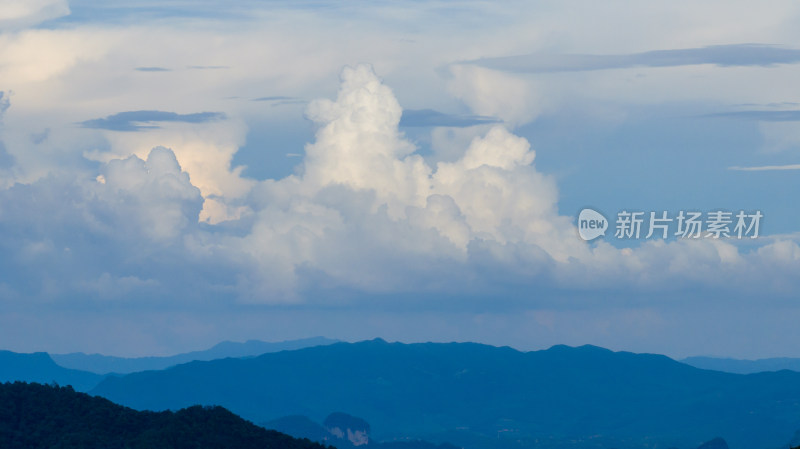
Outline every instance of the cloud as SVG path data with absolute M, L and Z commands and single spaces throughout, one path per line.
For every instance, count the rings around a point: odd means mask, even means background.
M 796 152 L 800 147 L 800 123 L 793 120 L 757 120 L 759 130 L 762 136 L 762 151 L 769 153 L 776 153 L 790 151 Z
M 307 145 L 302 174 L 256 186 L 251 197 L 253 212 L 252 232 L 221 245 L 235 253 L 242 251 L 252 257 L 253 267 L 242 271 L 238 287 L 250 301 L 302 301 L 334 290 L 381 294 L 404 292 L 461 296 L 497 294 L 512 300 L 537 292 L 537 301 L 547 303 L 583 291 L 605 291 L 624 302 L 631 299 L 626 288 L 648 296 L 654 292 L 717 289 L 728 291 L 737 288 L 753 290 L 751 281 L 770 274 L 756 269 L 758 256 L 740 252 L 732 243 L 720 241 L 647 242 L 641 248 L 620 250 L 602 242 L 593 247 L 579 240 L 571 218 L 558 215 L 558 191 L 553 179 L 535 170 L 535 154 L 526 140 L 497 125 L 473 140 L 456 160 L 429 166 L 397 130 L 402 112 L 391 90 L 384 86 L 367 66 L 345 69 L 337 99 L 313 101 L 307 114 L 318 126 L 315 143 Z
M 213 121 L 222 120 L 226 118 L 225 114 L 220 112 L 205 112 L 186 114 L 179 114 L 172 112 L 168 112 L 152 110 L 142 110 L 138 111 L 127 111 L 114 114 L 105 118 L 87 120 L 79 123 L 86 128 L 102 129 L 114 131 L 137 131 L 158 128 L 153 122 L 169 122 L 202 123 Z
M 308 103 L 306 100 L 299 98 L 284 96 L 266 96 L 252 99 L 251 101 L 258 102 L 265 102 L 270 103 L 271 107 L 286 105 L 291 105 L 304 104 Z
M 460 115 L 448 114 L 429 109 L 423 109 L 421 110 L 404 110 L 400 122 L 400 127 L 466 127 L 478 125 L 499 123 L 500 120 L 490 117 L 471 115 Z
M 0 78 L 6 86 L 14 86 L 14 90 L 20 94 L 40 93 L 42 84 L 55 79 L 84 64 L 90 64 L 102 59 L 110 49 L 122 43 L 118 34 L 113 32 L 99 32 L 103 36 L 85 30 L 63 29 L 25 29 L 12 33 L 0 33 L 0 53 L 2 60 L 0 67 Z M 11 0 L 15 3 L 22 4 L 28 3 Z M 29 85 L 34 87 L 29 90 Z
M 137 286 L 150 287 L 158 282 L 169 281 L 163 274 L 176 271 L 168 267 L 187 256 L 181 249 L 184 237 L 196 231 L 203 200 L 198 189 L 190 184 L 187 174 L 182 171 L 171 151 L 164 148 L 154 148 L 145 161 L 134 156 L 112 161 L 102 166 L 97 178 L 79 177 L 69 174 L 51 175 L 29 184 L 17 184 L 0 192 L 0 204 L 4 212 L 0 227 L 4 236 L 0 242 L 6 254 L 0 261 L 4 274 L 17 278 L 11 289 L 15 296 L 32 301 L 59 298 L 69 300 L 93 292 L 98 295 L 108 291 L 95 282 L 99 279 L 105 287 L 115 280 L 123 282 L 135 297 Z M 97 284 L 97 289 L 87 289 L 87 285 Z M 104 296 L 88 296 L 102 301 Z
M 670 67 L 709 64 L 725 67 L 755 66 L 768 67 L 783 64 L 795 64 L 800 62 L 800 49 L 785 48 L 773 45 L 757 44 L 731 44 L 692 48 L 648 51 L 639 53 L 612 55 L 570 54 L 536 54 L 502 57 L 485 58 L 462 62 L 458 64 L 472 64 L 496 70 L 521 73 L 547 73 L 604 70 L 640 67 Z
M 2 117 L 8 109 L 10 106 L 10 102 L 9 93 L 7 92 L 0 91 L 0 119 L 2 119 Z
M 229 69 L 229 66 L 221 66 L 217 65 L 207 66 L 195 65 L 186 66 L 186 69 L 191 70 L 212 70 Z M 154 66 L 144 66 L 142 67 L 137 67 L 133 70 L 139 71 L 148 72 L 170 72 L 174 70 L 162 67 Z
M 778 165 L 756 166 L 733 166 L 728 168 L 729 170 L 740 171 L 765 171 L 796 170 L 800 170 L 800 164 L 788 164 L 786 165 Z
M 4 325 L 26 330 L 13 335 L 3 330 L 4 341 L 47 347 L 30 329 L 47 329 L 61 345 L 91 345 L 118 330 L 137 328 L 129 347 L 156 341 L 135 351 L 174 350 L 173 341 L 191 346 L 221 338 L 288 338 L 283 332 L 312 332 L 320 326 L 360 338 L 395 329 L 397 338 L 459 338 L 508 343 L 516 333 L 518 342 L 603 342 L 603 335 L 615 334 L 617 347 L 668 348 L 681 337 L 689 351 L 709 339 L 707 329 L 727 323 L 718 347 L 732 351 L 731 335 L 748 346 L 769 327 L 775 335 L 795 335 L 790 320 L 764 319 L 771 303 L 791 304 L 798 270 L 791 243 L 762 250 L 775 241 L 636 243 L 625 252 L 608 244 L 585 245 L 576 238 L 570 214 L 585 202 L 606 209 L 641 204 L 688 207 L 762 207 L 769 218 L 764 231 L 790 232 L 796 225 L 790 204 L 773 194 L 794 187 L 792 176 L 753 184 L 719 170 L 719 160 L 747 161 L 763 136 L 768 149 L 796 151 L 800 146 L 797 122 L 758 117 L 729 120 L 691 120 L 708 112 L 769 109 L 798 109 L 791 92 L 799 71 L 792 47 L 704 46 L 717 43 L 772 42 L 790 45 L 798 41 L 797 3 L 781 2 L 760 9 L 747 2 L 616 5 L 586 1 L 549 7 L 532 1 L 501 9 L 491 2 L 447 3 L 381 2 L 364 5 L 236 1 L 222 13 L 209 2 L 124 0 L 109 2 L 71 1 L 72 14 L 23 30 L 48 15 L 36 13 L 0 33 L 0 90 L 15 90 L 2 133 L 6 156 L 0 164 L 0 249 L 4 263 L 0 280 Z M 114 162 L 134 156 L 143 162 L 158 145 L 169 148 L 201 198 L 167 202 L 143 182 L 132 190 L 111 190 L 94 180 Z M 74 122 L 143 109 L 178 112 L 222 111 L 228 120 L 195 123 L 169 121 L 129 122 L 138 133 L 74 126 Z M 349 88 L 350 102 L 336 99 L 337 75 L 344 63 L 370 60 L 392 89 Z M 415 112 L 426 109 L 496 119 L 500 122 L 464 127 L 406 127 Z M 649 307 L 663 321 L 661 338 L 641 338 L 623 330 L 622 314 Z M 537 76 L 460 63 L 488 56 L 529 55 L 518 62 Z M 323 96 L 344 110 L 337 119 L 304 120 L 300 103 Z M 557 337 L 524 332 L 537 326 L 519 310 L 554 311 Z M 62 339 L 66 328 L 35 321 L 50 312 L 79 318 L 61 320 L 86 337 Z M 188 314 L 209 329 L 199 341 L 176 329 Z M 5 311 L 44 298 L 52 301 L 21 318 Z M 371 106 L 371 98 L 392 108 L 391 96 L 401 105 L 399 118 Z M 390 313 L 376 325 L 376 308 L 413 312 L 414 319 Z M 150 207 L 178 220 L 154 227 Z M 231 307 L 237 301 L 265 304 L 292 302 L 290 307 Z M 119 309 L 71 305 L 110 298 Z M 749 306 L 758 323 L 731 317 Z M 104 325 L 89 332 L 83 324 L 88 313 Z M 631 323 L 652 322 L 646 313 L 631 313 Z M 136 67 L 170 68 L 170 73 L 136 71 Z M 785 337 L 760 347 L 788 348 Z M 145 176 L 131 163 L 130 172 L 136 180 Z M 319 151 L 305 159 L 304 143 Z M 51 130 L 46 139 L 31 143 L 46 128 Z M 791 165 L 790 154 L 771 161 Z M 492 318 L 498 324 L 473 334 Z M 358 116 L 361 105 L 375 120 Z M 252 165 L 242 173 L 239 160 Z M 317 310 L 313 318 L 298 311 Z
M 0 0 L 0 30 L 7 29 L 19 29 L 31 26 L 52 19 L 68 15 L 70 11 L 67 0 L 27 0 L 23 1 L 11 0 Z
M 536 168 L 537 154 L 528 141 L 499 124 L 488 125 L 449 160 L 430 164 L 400 130 L 403 111 L 395 95 L 367 65 L 344 68 L 336 98 L 312 101 L 306 115 L 315 125 L 315 140 L 307 145 L 298 173 L 281 179 L 244 182 L 229 165 L 235 135 L 216 142 L 222 122 L 206 123 L 201 129 L 182 123 L 186 138 L 170 141 L 171 150 L 146 145 L 158 141 L 168 141 L 175 130 L 158 129 L 137 133 L 111 133 L 111 149 L 100 161 L 98 172 L 56 173 L 0 192 L 0 243 L 7 255 L 1 268 L 18 275 L 7 288 L 20 298 L 26 297 L 73 300 L 82 294 L 99 299 L 117 287 L 128 294 L 113 296 L 115 301 L 134 301 L 141 292 L 200 301 L 234 301 L 261 304 L 379 304 L 401 295 L 405 299 L 395 307 L 425 308 L 452 301 L 469 309 L 492 297 L 494 309 L 587 306 L 601 296 L 605 305 L 662 304 L 684 296 L 764 294 L 763 285 L 778 299 L 794 293 L 800 251 L 796 242 L 780 240 L 761 243 L 755 251 L 744 252 L 731 241 L 650 241 L 624 251 L 603 242 L 588 244 L 579 239 L 572 218 L 559 214 L 557 182 Z M 225 215 L 227 220 L 205 220 L 203 213 Z
M 11 168 L 16 163 L 14 156 L 9 153 L 2 139 L 2 133 L 0 132 L 0 171 Z M 10 106 L 10 100 L 7 92 L 0 91 L 0 130 L 2 132 L 3 125 L 2 120 L 3 116 Z
M 729 118 L 736 119 L 775 122 L 785 122 L 800 121 L 800 110 L 744 110 L 709 114 L 705 116 L 710 117 Z
M 231 68 L 229 66 L 219 65 L 191 65 L 186 67 L 191 70 L 214 70 L 227 69 Z
M 481 116 L 496 117 L 512 126 L 523 124 L 531 121 L 541 112 L 542 100 L 533 89 L 532 83 L 510 74 L 470 65 L 451 65 L 449 69 L 448 91 L 457 98 L 461 100 L 475 113 Z
M 157 241 L 163 241 L 178 238 L 184 230 L 196 225 L 203 201 L 199 189 L 191 184 L 188 174 L 183 172 L 172 150 L 162 147 L 157 147 L 151 150 L 145 161 L 135 156 L 120 160 L 112 160 L 106 165 L 101 178 L 105 193 L 125 199 L 126 206 L 135 210 L 124 214 L 136 218 L 134 226 L 151 238 Z
M 148 72 L 168 72 L 172 70 L 167 68 L 161 67 L 149 66 L 147 67 L 137 67 L 134 69 L 135 71 Z
M 256 102 L 262 101 L 269 102 L 274 101 L 295 100 L 296 98 L 284 96 L 264 96 L 266 97 L 261 97 L 252 99 L 251 101 L 258 101 Z
M 0 140 L 0 171 L 9 169 L 14 165 L 16 161 L 14 157 L 7 150 L 4 143 Z
M 101 130 L 108 148 L 84 152 L 84 156 L 93 160 L 106 163 L 119 158 L 125 158 L 132 154 L 145 159 L 153 147 L 164 146 L 172 149 L 181 166 L 191 177 L 192 184 L 199 188 L 205 200 L 200 220 L 211 223 L 215 223 L 239 217 L 247 208 L 239 202 L 251 189 L 254 181 L 241 176 L 244 166 L 232 166 L 233 157 L 237 150 L 243 145 L 246 134 L 246 127 L 241 121 L 232 119 L 196 123 L 176 122 L 163 122 L 162 126 L 144 129 L 134 133 L 122 133 L 114 131 Z
M 246 19 L 249 9 L 237 7 L 233 5 L 222 11 L 206 2 L 186 1 L 171 1 L 167 3 L 160 4 L 153 2 L 125 1 L 115 1 L 105 4 L 98 4 L 79 2 L 74 2 L 70 17 L 62 20 L 69 23 L 95 23 L 116 24 L 139 23 L 149 20 L 163 20 L 188 18 L 201 19 Z

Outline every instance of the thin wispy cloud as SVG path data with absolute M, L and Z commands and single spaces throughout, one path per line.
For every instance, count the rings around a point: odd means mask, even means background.
M 309 102 L 301 98 L 292 97 L 288 96 L 265 96 L 252 99 L 251 101 L 258 102 L 262 102 L 270 104 L 270 106 L 274 107 L 286 105 L 299 105 L 306 104 Z
M 497 118 L 477 115 L 466 115 L 448 114 L 429 109 L 421 110 L 404 110 L 400 122 L 400 126 L 405 127 L 466 127 L 484 124 L 500 123 L 502 121 Z
M 729 170 L 740 171 L 772 171 L 795 170 L 800 170 L 800 164 L 788 164 L 786 165 L 778 165 L 756 166 L 734 166 L 728 167 Z
M 726 67 L 741 66 L 759 66 L 766 67 L 781 64 L 795 64 L 800 62 L 800 49 L 785 48 L 780 46 L 760 44 L 731 44 L 694 48 L 659 50 L 628 54 L 547 54 L 543 53 L 513 56 L 484 58 L 461 62 L 503 71 L 525 73 L 545 73 L 617 69 L 639 67 L 669 67 L 708 64 Z
M 715 117 L 748 120 L 777 122 L 800 121 L 800 110 L 744 110 L 742 111 L 735 111 L 709 114 L 705 117 Z
M 101 129 L 116 131 L 138 131 L 159 128 L 155 123 L 164 122 L 173 122 L 200 123 L 221 120 L 226 118 L 225 114 L 220 112 L 205 112 L 186 114 L 153 110 L 141 110 L 139 111 L 130 111 L 122 112 L 103 118 L 93 119 L 80 122 L 81 126 L 86 128 Z
M 152 66 L 154 67 L 137 67 L 133 70 L 144 72 L 167 72 L 171 71 L 171 69 L 160 67 Z
M 217 65 L 190 65 L 192 66 L 187 66 L 187 69 L 194 70 L 212 70 L 227 69 L 231 68 L 229 66 Z
M 297 98 L 285 96 L 265 96 L 263 97 L 255 98 L 250 101 L 263 102 L 279 101 L 290 100 L 297 100 Z

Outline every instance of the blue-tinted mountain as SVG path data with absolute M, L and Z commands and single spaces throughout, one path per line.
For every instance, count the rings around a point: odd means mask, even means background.
M 320 424 L 305 416 L 299 415 L 293 415 L 280 418 L 261 424 L 265 428 L 275 430 L 292 436 L 298 438 L 304 438 L 318 442 L 323 442 L 326 444 L 335 446 L 340 449 L 337 445 L 331 443 L 328 440 L 332 439 L 332 435 Z
M 407 439 L 379 442 L 369 436 L 371 426 L 363 419 L 341 412 L 334 412 L 327 417 L 321 425 L 304 416 L 296 415 L 284 417 L 262 424 L 266 429 L 273 429 L 297 438 L 304 438 L 340 449 L 461 449 L 448 443 L 437 444 L 417 439 Z M 360 433 L 367 435 L 366 440 Z
M 0 447 L 6 449 L 199 449 L 326 449 L 321 445 L 262 428 L 244 420 L 221 407 L 205 407 L 195 406 L 175 412 L 140 412 L 114 404 L 107 400 L 76 392 L 72 388 L 22 383 L 0 383 Z
M 9 351 L 0 351 L 0 382 L 9 382 L 18 381 L 48 383 L 54 382 L 60 385 L 70 385 L 79 391 L 87 391 L 97 385 L 104 377 L 94 373 L 64 368 L 56 364 L 48 354 L 42 352 L 36 353 L 17 353 Z
M 680 360 L 682 362 L 698 368 L 740 374 L 748 374 L 771 371 L 790 370 L 800 372 L 800 358 L 769 358 L 754 360 L 747 360 L 727 358 L 703 357 L 691 357 Z
M 718 437 L 711 440 L 700 445 L 697 449 L 729 449 L 727 442 L 722 438 Z
M 437 344 L 402 344 L 376 340 L 350 344 L 343 343 L 268 354 L 253 358 L 194 362 L 155 372 L 144 372 L 105 380 L 91 392 L 138 409 L 175 409 L 194 404 L 219 404 L 257 423 L 291 415 L 305 415 L 318 422 L 331 410 L 342 410 L 370 421 L 376 440 L 416 438 L 437 443 L 448 442 L 467 449 L 541 447 L 621 448 L 666 447 L 692 448 L 718 435 L 724 437 L 733 449 L 781 447 L 800 426 L 800 374 L 788 371 L 743 375 L 697 369 L 659 355 L 615 352 L 592 346 L 577 347 L 556 346 L 544 351 L 522 352 L 509 348 L 467 343 Z
M 51 355 L 54 361 L 63 367 L 93 372 L 99 374 L 106 374 L 111 373 L 124 374 L 149 370 L 161 370 L 172 366 L 197 360 L 206 361 L 231 357 L 235 358 L 256 356 L 266 353 L 298 349 L 315 346 L 332 344 L 338 341 L 321 337 L 310 338 L 277 342 L 266 342 L 255 340 L 251 340 L 244 342 L 222 342 L 207 350 L 190 352 L 171 356 L 156 357 L 125 358 L 95 354 L 74 353 L 66 354 L 55 354 Z

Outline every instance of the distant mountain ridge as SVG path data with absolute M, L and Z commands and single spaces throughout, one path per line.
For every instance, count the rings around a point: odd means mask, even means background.
M 65 368 L 56 364 L 48 354 L 42 352 L 26 354 L 7 351 L 0 351 L 0 383 L 24 380 L 28 382 L 49 383 L 54 382 L 60 385 L 70 385 L 79 391 L 87 391 L 95 386 L 102 380 L 103 376 L 89 372 Z
M 704 357 L 690 357 L 680 360 L 683 363 L 702 369 L 714 370 L 738 374 L 749 374 L 785 370 L 800 372 L 800 358 L 769 358 L 753 360 L 748 360 L 728 358 Z
M 354 343 L 343 343 L 268 354 L 252 358 L 193 362 L 163 370 L 106 379 L 91 392 L 139 409 L 176 409 L 191 404 L 219 404 L 255 422 L 264 422 L 284 416 L 303 415 L 320 422 L 330 410 L 347 410 L 370 421 L 379 440 L 409 437 L 439 443 L 447 441 L 467 449 L 536 447 L 543 448 L 639 448 L 647 446 L 690 448 L 721 434 L 734 449 L 782 447 L 800 426 L 800 374 L 787 371 L 746 376 L 698 369 L 659 355 L 616 352 L 592 346 L 576 347 L 556 346 L 544 351 L 521 352 L 510 348 L 467 343 L 399 344 L 376 340 Z
M 173 366 L 198 360 L 205 361 L 233 357 L 251 357 L 266 353 L 300 349 L 308 347 L 333 344 L 339 341 L 322 337 L 307 338 L 277 342 L 267 342 L 256 340 L 249 340 L 245 342 L 236 342 L 224 341 L 206 350 L 189 352 L 171 356 L 128 358 L 85 353 L 51 354 L 52 359 L 62 367 L 92 372 L 98 374 L 127 374 L 140 371 L 159 370 Z

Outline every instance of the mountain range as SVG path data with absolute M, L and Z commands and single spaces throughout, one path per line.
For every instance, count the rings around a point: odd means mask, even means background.
M 743 375 L 699 369 L 659 355 L 615 352 L 592 346 L 573 347 L 555 346 L 547 350 L 527 352 L 471 343 L 399 344 L 376 340 L 354 343 L 342 343 L 267 354 L 250 358 L 192 362 L 167 369 L 106 378 L 90 392 L 134 408 L 156 410 L 177 409 L 196 404 L 221 405 L 253 422 L 264 422 L 291 415 L 303 415 L 319 422 L 332 411 L 339 410 L 369 419 L 377 439 L 419 438 L 436 443 L 449 442 L 467 449 L 541 447 L 572 447 L 591 448 L 694 447 L 717 436 L 724 436 L 733 449 L 783 447 L 800 427 L 800 373 L 788 371 Z
M 0 382 L 20 381 L 69 385 L 78 391 L 89 391 L 108 375 L 117 375 L 142 371 L 163 369 L 179 364 L 197 360 L 207 360 L 250 357 L 265 353 L 331 344 L 338 341 L 320 337 L 302 339 L 277 342 L 266 342 L 254 340 L 243 342 L 222 342 L 207 350 L 185 353 L 164 357 L 123 358 L 96 354 L 88 355 L 83 353 L 61 354 L 48 354 L 43 352 L 29 353 L 22 353 L 0 350 Z
M 171 356 L 127 358 L 85 353 L 51 354 L 52 359 L 59 365 L 66 368 L 87 371 L 98 374 L 107 374 L 111 373 L 122 374 L 151 370 L 161 370 L 172 366 L 197 360 L 206 361 L 233 357 L 237 358 L 254 356 L 266 353 L 299 349 L 307 347 L 336 343 L 338 341 L 322 337 L 308 338 L 275 342 L 267 342 L 255 340 L 249 340 L 245 342 L 222 342 L 206 350 L 183 353 Z
M 704 357 L 691 357 L 680 360 L 682 362 L 698 368 L 741 374 L 749 374 L 772 371 L 789 370 L 800 372 L 800 358 L 769 358 L 753 360 L 747 360 L 728 358 Z
M 354 343 L 338 343 L 321 338 L 275 343 L 222 343 L 209 350 L 168 357 L 125 359 L 103 356 L 72 359 L 101 372 L 110 367 L 129 369 L 151 363 L 170 364 L 168 368 L 127 374 L 101 374 L 59 366 L 47 353 L 21 354 L 0 350 L 0 382 L 22 380 L 71 386 L 141 410 L 175 410 L 196 405 L 222 405 L 249 420 L 295 435 L 348 449 L 349 439 L 333 439 L 327 426 L 316 424 L 338 409 L 367 419 L 376 426 L 369 439 L 375 449 L 431 449 L 447 442 L 466 449 L 540 447 L 615 448 L 691 448 L 714 437 L 723 435 L 734 449 L 757 447 L 767 449 L 787 448 L 800 443 L 800 372 L 782 371 L 743 375 L 711 370 L 693 358 L 702 369 L 658 355 L 615 352 L 592 346 L 576 347 L 556 346 L 544 351 L 521 352 L 510 348 L 467 343 L 399 344 L 376 340 Z

